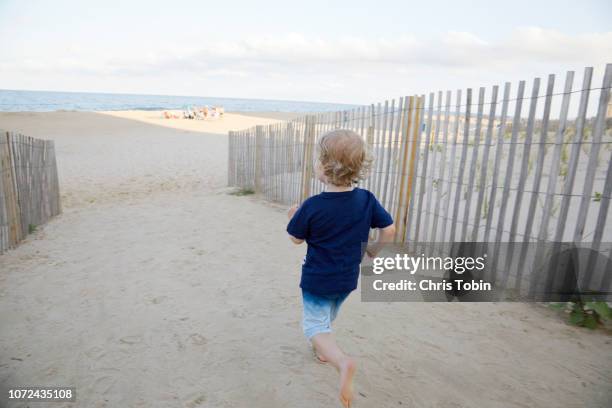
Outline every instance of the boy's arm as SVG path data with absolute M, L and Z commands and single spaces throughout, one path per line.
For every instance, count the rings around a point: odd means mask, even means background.
M 378 238 L 376 242 L 367 245 L 366 252 L 370 257 L 374 258 L 380 251 L 385 243 L 393 242 L 395 234 L 395 228 L 394 223 L 388 226 L 380 229 Z
M 395 235 L 395 228 L 393 220 L 391 216 L 384 208 L 376 198 L 372 194 L 372 204 L 373 202 L 372 217 L 370 227 L 379 229 L 379 235 L 377 241 L 371 244 L 368 244 L 366 248 L 366 253 L 373 258 L 379 253 L 385 243 L 393 242 Z
M 294 237 L 290 235 L 289 236 L 290 240 L 295 244 L 298 245 L 304 242 L 304 240 L 303 239 L 299 239 Z
M 297 204 L 293 206 L 288 210 L 288 219 L 291 220 L 298 209 L 298 205 Z M 289 237 L 292 242 L 297 245 L 298 245 L 304 242 L 304 240 L 303 239 L 299 239 L 289 234 Z

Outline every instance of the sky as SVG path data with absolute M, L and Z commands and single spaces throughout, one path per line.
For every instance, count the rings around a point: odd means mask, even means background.
M 313 101 L 364 104 L 400 96 L 441 90 L 494 85 L 574 69 L 580 71 L 586 66 L 595 66 L 597 79 L 605 63 L 612 62 L 612 0 L 574 0 L 494 2 L 490 1 L 317 1 L 114 1 L 18 1 L 0 0 L 0 89 L 14 89 L 206 96 Z

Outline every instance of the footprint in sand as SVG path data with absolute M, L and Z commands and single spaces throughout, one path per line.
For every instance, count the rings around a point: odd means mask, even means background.
M 199 249 L 194 251 L 196 255 L 201 256 L 203 256 L 207 254 L 207 251 L 205 250 Z
M 246 317 L 245 313 L 243 311 L 235 310 L 235 309 L 231 311 L 231 313 L 232 317 L 240 319 L 242 319 Z
M 125 336 L 119 339 L 120 343 L 131 345 L 140 343 L 143 341 L 143 337 L 140 335 L 135 335 L 131 336 Z
M 201 335 L 197 333 L 194 333 L 189 336 L 189 337 L 191 341 L 194 345 L 206 345 L 207 343 L 207 339 Z
M 85 355 L 92 359 L 93 359 L 97 361 L 99 360 L 106 355 L 106 351 L 101 347 L 97 346 L 94 346 L 85 351 Z
M 174 337 L 174 341 L 176 344 L 177 350 L 180 351 L 184 350 L 185 349 L 185 345 L 177 334 L 174 334 L 173 339 Z
M 109 392 L 111 388 L 116 384 L 116 380 L 111 377 L 107 376 L 97 378 L 92 384 L 91 387 L 93 391 L 89 395 L 96 395 L 105 394 Z
M 145 299 L 146 301 L 152 304 L 159 304 L 166 300 L 167 298 L 167 296 L 159 296 L 155 297 L 148 295 L 150 296 L 146 296 Z
M 204 395 L 200 395 L 192 399 L 185 403 L 185 407 L 188 408 L 194 408 L 200 406 L 205 402 L 206 402 L 206 396 Z
M 279 346 L 282 354 L 281 363 L 292 368 L 300 367 L 304 365 L 304 354 L 294 347 L 290 346 Z

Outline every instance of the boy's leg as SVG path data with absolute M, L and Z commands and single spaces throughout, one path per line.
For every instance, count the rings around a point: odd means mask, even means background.
M 339 296 L 332 304 L 331 314 L 331 318 L 330 319 L 332 323 L 336 318 L 341 305 L 346 299 L 349 296 L 350 292 Z
M 328 299 L 303 291 L 304 311 L 304 318 L 303 322 L 305 335 L 309 338 L 313 345 L 317 356 L 323 362 L 328 361 L 340 372 L 340 400 L 345 407 L 349 407 L 353 397 L 352 384 L 353 378 L 356 368 L 355 362 L 349 357 L 345 355 L 337 345 L 331 331 L 331 321 L 335 318 L 341 304 L 349 294 L 347 294 L 336 299 Z
M 336 318 L 340 307 L 351 292 L 344 293 L 334 298 L 328 298 L 319 296 L 303 291 L 303 301 L 304 307 L 303 322 L 304 334 L 308 337 L 313 349 L 315 356 L 320 363 L 327 363 L 327 359 L 317 352 L 310 340 L 313 335 L 320 333 L 331 333 L 331 324 Z
M 332 333 L 320 333 L 313 336 L 311 340 L 316 350 L 317 354 L 322 356 L 327 361 L 331 363 L 340 372 L 340 400 L 345 407 L 349 407 L 353 397 L 353 389 L 352 384 L 356 366 L 355 362 L 338 347 Z

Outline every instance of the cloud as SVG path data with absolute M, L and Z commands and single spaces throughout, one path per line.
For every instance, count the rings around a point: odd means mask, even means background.
M 88 74 L 138 74 L 168 71 L 208 70 L 212 73 L 222 71 L 244 76 L 248 69 L 271 67 L 298 67 L 304 64 L 347 64 L 347 68 L 380 64 L 399 65 L 409 64 L 426 67 L 476 67 L 481 68 L 537 62 L 548 63 L 601 63 L 612 54 L 612 32 L 569 35 L 557 31 L 534 27 L 516 29 L 509 37 L 497 42 L 488 42 L 474 34 L 466 32 L 448 32 L 438 37 L 421 40 L 412 34 L 393 38 L 369 38 L 347 37 L 335 39 L 313 38 L 296 33 L 273 37 L 268 36 L 247 38 L 237 41 L 211 40 L 194 51 L 177 54 L 176 50 L 166 50 L 140 55 L 137 50 L 129 56 L 107 58 L 74 54 L 1 63 L 0 69 L 21 69 L 29 72 L 52 71 L 77 72 Z
M 351 63 L 410 64 L 452 66 L 479 66 L 502 63 L 519 64 L 528 61 L 551 62 L 598 62 L 612 55 L 612 32 L 574 35 L 567 35 L 557 31 L 533 27 L 516 29 L 509 37 L 498 42 L 490 43 L 471 33 L 463 32 L 448 32 L 439 37 L 421 40 L 414 36 L 407 35 L 395 38 L 367 38 L 347 37 L 330 40 L 319 38 L 309 38 L 294 32 L 283 37 L 273 37 L 251 38 L 235 42 L 223 42 L 204 47 L 188 58 L 195 60 L 266 62 L 288 64 L 315 63 Z
M 148 93 L 152 86 L 177 84 L 183 88 L 162 88 L 167 92 L 208 94 L 212 92 L 235 96 L 317 100 L 368 101 L 400 92 L 413 92 L 432 89 L 481 85 L 481 81 L 499 81 L 522 75 L 529 76 L 583 66 L 600 66 L 612 59 L 612 32 L 572 34 L 536 27 L 517 28 L 506 37 L 494 40 L 484 39 L 473 33 L 452 31 L 428 38 L 410 34 L 393 37 L 365 37 L 349 36 L 333 38 L 310 37 L 300 33 L 291 33 L 281 36 L 254 36 L 232 41 L 207 36 L 203 44 L 154 44 L 135 49 L 99 50 L 92 47 L 66 46 L 57 50 L 47 49 L 44 55 L 30 55 L 22 60 L 0 55 L 0 87 L 12 88 L 5 83 L 13 78 L 19 83 L 27 83 L 30 78 L 38 80 L 37 84 L 47 81 L 49 85 L 31 85 L 46 89 L 81 81 L 71 89 L 104 89 L 111 84 L 118 90 L 134 83 L 130 91 Z
M 535 27 L 517 29 L 504 45 L 505 50 L 512 53 L 518 57 L 526 60 L 535 59 L 548 62 L 577 62 L 588 61 L 601 62 L 612 57 L 612 32 L 598 33 L 589 33 L 574 35 L 569 35 L 553 30 L 547 30 Z

